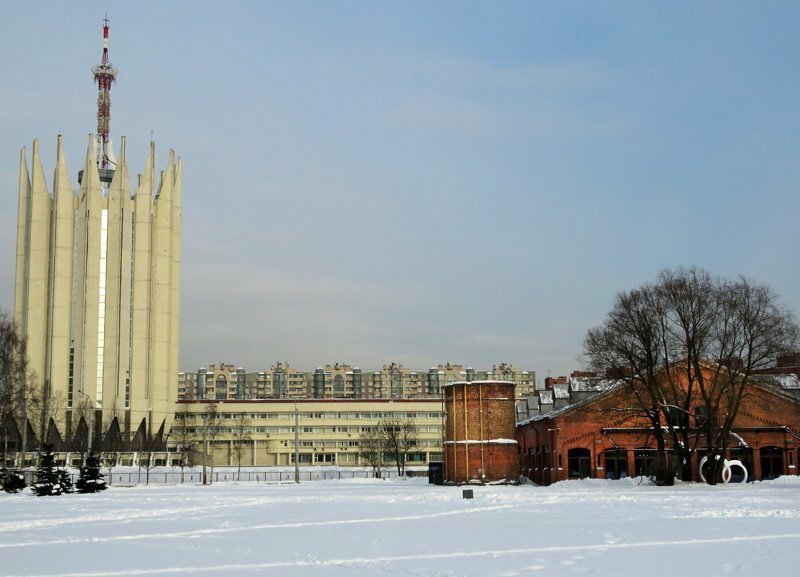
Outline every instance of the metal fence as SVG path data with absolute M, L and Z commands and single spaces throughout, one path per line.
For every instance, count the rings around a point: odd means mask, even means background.
M 107 470 L 103 470 L 104 478 L 109 485 L 130 486 L 150 484 L 166 485 L 189 484 L 202 484 L 203 478 L 202 473 L 194 470 L 184 472 L 172 471 L 147 470 L 143 468 L 141 470 L 120 472 L 114 471 L 109 475 Z M 239 482 L 246 483 L 286 483 L 295 481 L 295 471 L 244 471 L 240 473 L 230 470 L 216 471 L 212 474 L 209 469 L 207 473 L 207 483 Z M 310 481 L 367 478 L 372 478 L 372 472 L 367 470 L 306 471 L 300 470 L 300 481 Z M 35 481 L 36 471 L 24 471 L 26 483 L 30 485 Z M 383 469 L 382 478 L 398 478 L 397 470 Z M 426 475 L 415 471 L 406 471 L 406 476 Z M 78 473 L 69 473 L 73 484 L 78 480 Z

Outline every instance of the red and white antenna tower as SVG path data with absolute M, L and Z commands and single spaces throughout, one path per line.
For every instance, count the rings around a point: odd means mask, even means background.
M 98 168 L 102 169 L 115 168 L 109 166 L 109 154 L 113 157 L 113 153 L 109 149 L 110 115 L 110 94 L 111 86 L 115 81 L 118 70 L 114 68 L 109 61 L 108 52 L 109 22 L 107 15 L 103 20 L 103 49 L 102 60 L 100 64 L 91 69 L 98 87 L 97 116 Z

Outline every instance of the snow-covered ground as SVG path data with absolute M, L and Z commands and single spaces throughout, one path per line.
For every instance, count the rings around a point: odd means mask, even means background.
M 114 487 L 102 494 L 36 498 L 30 494 L 0 496 L 0 574 L 20 576 L 150 576 L 170 575 L 369 576 L 506 577 L 527 575 L 674 576 L 757 575 L 780 576 L 797 575 L 800 558 L 800 477 L 785 477 L 772 482 L 712 487 L 690 484 L 665 489 L 636 484 L 634 480 L 565 482 L 549 487 L 519 486 L 473 487 L 475 498 L 464 501 L 461 488 L 429 486 L 424 479 L 318 481 L 301 484 L 216 484 L 210 487 L 184 486 Z

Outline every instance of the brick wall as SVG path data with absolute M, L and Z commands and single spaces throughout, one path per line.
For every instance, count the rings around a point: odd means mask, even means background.
M 637 463 L 640 467 L 642 449 L 655 449 L 654 440 L 647 430 L 651 424 L 622 409 L 635 406 L 626 389 L 619 389 L 576 407 L 556 414 L 549 418 L 545 416 L 518 427 L 517 438 L 520 444 L 520 473 L 540 484 L 548 484 L 570 478 L 570 450 L 582 451 L 589 459 L 588 477 L 605 478 L 610 475 L 609 462 L 612 451 L 624 451 L 627 476 L 637 475 Z M 746 452 L 750 459 L 749 467 L 751 476 L 761 480 L 766 474 L 762 469 L 762 452 L 778 451 L 780 462 L 780 475 L 797 475 L 800 444 L 800 402 L 766 387 L 751 386 L 743 401 L 734 423 L 735 436 L 730 439 L 729 450 Z M 699 480 L 698 469 L 700 453 L 695 453 L 691 463 L 693 479 Z M 705 446 L 701 438 L 696 446 L 701 449 Z M 739 454 L 729 454 L 728 458 L 739 458 Z
M 494 381 L 474 381 L 470 383 L 454 383 L 446 385 L 444 389 L 446 419 L 444 455 L 445 461 L 445 481 L 459 483 L 477 480 L 486 482 L 505 479 L 516 480 L 518 476 L 518 446 L 516 439 L 514 393 L 514 383 Z

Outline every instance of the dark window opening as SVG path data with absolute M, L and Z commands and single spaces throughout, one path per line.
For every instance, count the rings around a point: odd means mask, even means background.
M 770 480 L 780 477 L 783 473 L 783 450 L 779 447 L 771 446 L 773 447 L 764 447 L 760 449 L 761 475 L 761 480 Z
M 635 450 L 634 459 L 635 476 L 649 476 L 655 474 L 656 456 L 656 450 L 654 449 L 643 448 Z
M 744 466 L 747 471 L 748 482 L 752 482 L 755 480 L 753 472 L 753 460 L 752 449 L 740 447 L 741 448 L 730 449 L 730 460 L 739 460 Z M 731 476 L 730 483 L 738 483 L 742 482 L 744 475 L 740 468 L 735 466 L 731 468 Z
M 682 428 L 684 429 L 689 428 L 689 413 L 681 408 L 676 406 L 666 406 L 664 412 L 673 428 Z
M 704 406 L 698 406 L 695 411 L 695 423 L 698 428 L 705 427 L 709 420 L 711 427 L 717 427 L 717 417 L 716 412 L 714 409 Z
M 605 465 L 605 477 L 608 479 L 620 479 L 628 477 L 628 460 L 627 451 L 623 450 L 612 449 L 604 451 Z
M 591 470 L 591 454 L 589 449 L 581 448 L 575 448 L 568 451 L 568 474 L 569 478 L 585 478 L 590 476 Z

